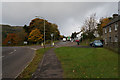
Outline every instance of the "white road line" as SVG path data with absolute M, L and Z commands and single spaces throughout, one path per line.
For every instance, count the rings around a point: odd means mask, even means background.
M 28 66 L 33 60 L 35 56 L 35 53 L 32 58 L 28 63 L 22 70 L 22 71 L 17 74 L 17 76 L 15 76 L 15 80 L 24 70 L 24 68 L 25 70 Z
M 14 48 L 14 51 L 9 53 L 9 54 L 13 54 L 16 50 Z
M 36 50 L 38 49 L 32 48 L 29 49 Z
M 8 53 L 10 54 L 14 53 L 12 52 Z
M 35 48 L 25 47 L 33 50 L 38 50 Z

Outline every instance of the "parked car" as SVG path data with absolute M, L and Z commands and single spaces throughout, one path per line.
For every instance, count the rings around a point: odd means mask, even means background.
M 63 42 L 66 42 L 66 38 L 63 38 Z
M 90 42 L 90 46 L 94 45 L 93 44 L 93 42 Z
M 95 47 L 103 47 L 103 43 L 99 40 L 94 40 L 96 41 L 90 42 L 90 46 Z

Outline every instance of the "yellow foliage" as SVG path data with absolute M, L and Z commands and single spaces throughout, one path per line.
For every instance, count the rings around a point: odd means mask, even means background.
M 39 29 L 35 28 L 37 29 L 32 30 L 29 35 L 28 40 L 30 41 L 37 42 L 43 40 L 42 36 L 43 37 L 44 36 L 40 33 Z
M 103 27 L 107 25 L 111 20 L 109 18 L 105 18 L 101 20 L 102 24 L 101 22 L 101 27 Z

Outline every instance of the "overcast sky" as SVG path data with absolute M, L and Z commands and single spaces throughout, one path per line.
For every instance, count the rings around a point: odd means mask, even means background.
M 48 20 L 50 22 L 57 24 L 59 28 L 61 35 L 71 36 L 72 32 L 79 31 L 81 26 L 83 25 L 85 19 L 91 15 L 91 14 L 96 13 L 96 19 L 98 19 L 102 17 L 108 17 L 113 15 L 111 14 L 118 13 L 118 3 L 116 2 L 3 2 L 2 5 L 2 23 L 5 24 L 21 26 L 26 25 L 24 24 L 29 25 L 30 21 L 35 18 L 36 14 L 37 16 L 41 16 Z

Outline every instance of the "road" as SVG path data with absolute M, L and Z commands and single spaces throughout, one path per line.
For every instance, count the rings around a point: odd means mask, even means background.
M 33 58 L 35 54 L 35 50 L 40 49 L 38 48 L 43 48 L 40 46 L 25 46 L 21 47 L 3 47 L 2 50 L 2 77 L 5 78 L 16 78 L 24 69 Z M 55 47 L 58 47 L 67 46 L 71 43 L 69 42 L 59 42 L 55 44 Z M 46 47 L 48 47 L 51 45 L 46 45 Z
M 32 59 L 34 56 L 35 50 L 32 49 L 27 47 L 3 47 L 2 50 L 2 74 L 3 78 L 14 78 L 18 76 L 16 75 L 20 75 L 19 74 L 27 65 Z

